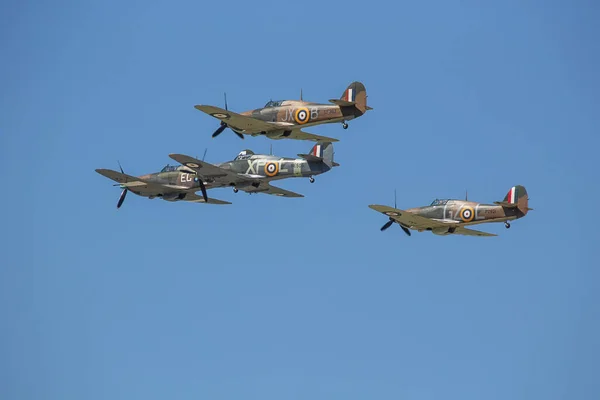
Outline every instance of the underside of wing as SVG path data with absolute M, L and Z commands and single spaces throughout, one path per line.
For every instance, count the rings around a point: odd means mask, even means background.
M 301 129 L 293 129 L 289 135 L 284 137 L 288 139 L 303 140 L 316 141 L 333 142 L 338 142 L 338 139 L 317 135 L 302 131 Z
M 244 191 L 248 193 L 261 193 L 273 195 L 283 197 L 304 197 L 303 195 L 283 189 L 270 185 L 267 181 L 262 181 L 257 188 L 252 185 L 242 186 L 238 187 L 239 189 Z
M 414 229 L 422 229 L 444 227 L 448 227 L 448 224 L 440 221 L 435 220 L 402 210 L 382 205 L 369 205 L 369 207 L 393 219 L 397 222 L 406 227 Z
M 208 202 L 206 202 L 202 196 L 198 196 L 197 194 L 193 193 L 187 193 L 183 200 L 188 202 L 203 203 L 222 205 L 233 204 L 229 202 L 208 197 Z
M 222 121 L 231 127 L 248 134 L 278 130 L 282 129 L 282 126 L 239 114 L 218 107 L 205 105 L 196 105 L 195 108 L 205 113 Z
M 458 226 L 453 233 L 453 234 L 457 234 L 469 236 L 483 236 L 487 237 L 496 236 L 498 235 L 494 234 L 475 230 L 466 228 L 461 226 Z

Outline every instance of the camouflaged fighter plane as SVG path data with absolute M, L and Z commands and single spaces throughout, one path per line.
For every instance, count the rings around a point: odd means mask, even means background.
M 250 150 L 242 150 L 234 160 L 216 165 L 210 164 L 185 155 L 172 154 L 168 156 L 184 165 L 178 166 L 166 165 L 160 172 L 136 177 L 125 174 L 120 167 L 121 172 L 105 169 L 95 169 L 98 173 L 116 182 L 123 189 L 117 204 L 117 208 L 121 207 L 128 191 L 152 199 L 157 197 L 169 201 L 183 201 L 214 204 L 232 204 L 226 201 L 208 198 L 207 189 L 231 186 L 236 193 L 240 190 L 250 193 L 263 193 L 286 197 L 304 197 L 302 195 L 270 185 L 269 181 L 295 177 L 308 177 L 311 183 L 314 182 L 314 176 L 321 174 L 340 164 L 333 162 L 333 145 L 329 142 L 319 142 L 311 150 L 310 154 L 299 154 L 300 159 L 286 158 L 269 155 L 256 155 Z M 202 191 L 202 196 L 195 195 L 197 191 Z
M 299 159 L 287 158 L 271 155 L 263 155 L 255 154 L 250 150 L 242 150 L 234 160 L 216 165 L 210 164 L 182 154 L 169 154 L 171 158 L 180 163 L 186 168 L 193 171 L 206 188 L 232 187 L 235 193 L 241 190 L 251 194 L 256 193 L 262 193 L 285 197 L 305 197 L 302 195 L 270 185 L 270 181 L 294 177 L 308 177 L 312 184 L 315 176 L 324 173 L 339 165 L 333 161 L 334 152 L 332 142 L 319 142 L 312 147 L 310 154 L 298 154 Z
M 528 195 L 524 186 L 514 186 L 509 191 L 503 201 L 492 204 L 485 204 L 473 202 L 466 200 L 436 199 L 428 206 L 403 210 L 381 205 L 369 205 L 369 207 L 387 216 L 390 220 L 380 228 L 382 232 L 397 222 L 408 236 L 412 235 L 409 229 L 420 231 L 430 231 L 438 235 L 457 234 L 471 236 L 497 236 L 497 235 L 466 228 L 463 226 L 494 222 L 504 222 L 506 229 L 510 228 L 510 221 L 523 217 L 532 209 L 528 207 Z
M 184 167 L 178 167 L 167 165 L 159 173 L 153 173 L 136 177 L 125 174 L 119 164 L 120 172 L 107 169 L 96 169 L 96 172 L 118 183 L 116 186 L 120 186 L 123 190 L 120 196 L 116 208 L 120 208 L 124 201 L 129 190 L 138 195 L 152 199 L 157 197 L 167 201 L 185 201 L 198 203 L 221 204 L 232 204 L 228 202 L 207 197 L 206 187 L 201 180 L 197 178 L 195 172 Z M 195 192 L 200 190 L 203 196 L 198 196 Z
M 262 108 L 243 112 L 238 114 L 228 110 L 226 96 L 225 100 L 225 109 L 206 105 L 196 105 L 195 108 L 222 121 L 218 129 L 211 136 L 216 137 L 228 127 L 243 140 L 245 133 L 252 136 L 263 135 L 271 139 L 288 139 L 337 142 L 338 140 L 308 133 L 301 130 L 302 127 L 313 126 L 328 123 L 342 123 L 344 129 L 348 128 L 347 121 L 359 117 L 372 108 L 367 106 L 367 99 L 366 90 L 363 84 L 359 82 L 353 82 L 346 89 L 340 99 L 332 99 L 328 101 L 333 104 L 322 104 L 303 101 L 301 93 L 301 100 L 290 100 L 270 101 Z

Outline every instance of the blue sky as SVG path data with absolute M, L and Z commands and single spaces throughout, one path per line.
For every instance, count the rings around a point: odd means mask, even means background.
M 591 1 L 510 1 L 484 6 L 479 2 L 237 2 L 155 2 L 111 1 L 3 2 L 0 11 L 0 164 L 4 183 L 0 280 L 0 399 L 345 399 L 596 399 L 600 397 L 599 237 L 593 213 L 599 196 L 598 139 L 600 100 L 599 5 Z M 120 191 L 93 169 L 122 167 L 132 175 L 157 171 L 170 161 L 168 153 L 200 155 L 208 148 L 206 162 L 228 161 L 244 148 L 286 156 L 308 151 L 312 143 L 251 138 L 241 141 L 229 131 L 210 139 L 219 122 L 193 109 L 193 104 L 221 104 L 226 90 L 230 109 L 240 111 L 260 106 L 270 99 L 303 98 L 321 102 L 338 96 L 353 79 L 365 82 L 373 111 L 352 123 L 346 132 L 338 124 L 311 128 L 311 132 L 342 139 L 335 147 L 340 167 L 310 183 L 306 179 L 281 182 L 279 186 L 305 194 L 305 199 L 287 199 L 214 190 L 209 195 L 234 202 L 230 207 L 153 201 L 130 194 L 121 210 L 114 208 Z M 501 224 L 481 226 L 497 238 L 440 237 L 425 233 L 407 237 L 396 226 L 381 234 L 384 217 L 367 208 L 367 204 L 392 204 L 395 188 L 400 209 L 426 204 L 434 198 L 468 198 L 484 202 L 499 201 L 514 184 L 526 185 L 534 211 L 507 230 Z

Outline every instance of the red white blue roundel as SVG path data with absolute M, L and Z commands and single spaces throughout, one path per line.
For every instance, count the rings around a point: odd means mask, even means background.
M 270 177 L 275 176 L 278 172 L 279 171 L 279 167 L 277 162 L 269 162 L 265 164 L 264 169 L 266 175 Z
M 219 119 L 226 119 L 230 118 L 230 115 L 225 113 L 212 113 L 211 115 Z
M 294 114 L 295 121 L 299 124 L 303 124 L 309 121 L 310 115 L 309 111 L 308 109 L 303 107 L 296 110 Z
M 473 220 L 474 216 L 474 212 L 473 208 L 469 207 L 470 206 L 464 206 L 460 212 L 460 215 L 461 219 L 465 222 L 469 222 Z

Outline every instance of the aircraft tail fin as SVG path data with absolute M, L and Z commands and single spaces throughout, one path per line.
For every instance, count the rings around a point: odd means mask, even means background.
M 508 192 L 502 202 L 496 202 L 496 204 L 509 208 L 517 208 L 524 216 L 532 209 L 528 207 L 528 200 L 529 200 L 527 192 L 524 186 L 518 185 L 512 187 Z
M 298 156 L 310 162 L 322 162 L 331 168 L 340 165 L 333 161 L 334 153 L 333 149 L 333 145 L 331 142 L 319 141 L 312 148 L 308 154 L 298 154 Z
M 367 110 L 371 110 L 372 108 L 367 106 L 367 99 L 366 88 L 361 82 L 355 81 L 350 84 L 343 93 L 339 100 L 335 99 L 329 101 L 342 107 L 354 107 L 360 111 L 363 115 Z

